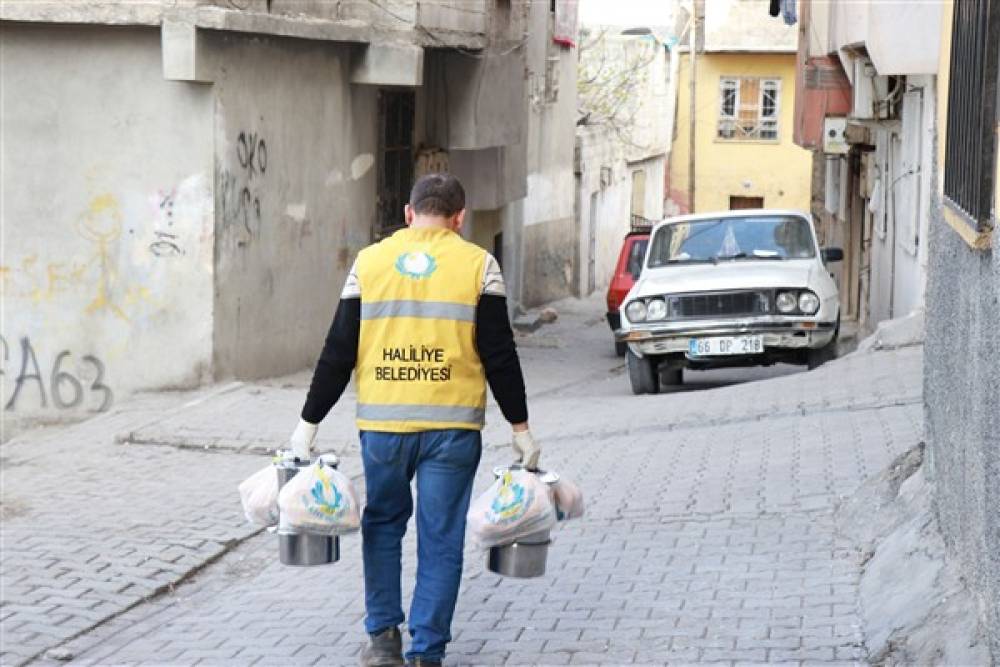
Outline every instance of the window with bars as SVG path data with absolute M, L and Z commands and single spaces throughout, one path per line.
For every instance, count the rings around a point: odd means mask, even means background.
M 948 102 L 948 111 L 944 174 L 944 193 L 947 206 L 978 232 L 984 232 L 992 226 L 992 208 L 995 186 L 996 135 L 995 130 L 998 117 L 997 84 L 1000 43 L 1000 0 L 964 0 L 954 3 Z
M 414 121 L 415 97 L 413 92 L 385 90 L 379 93 L 379 138 L 377 226 L 375 232 L 376 239 L 385 237 L 404 226 L 404 207 L 408 200 L 414 179 L 413 133 Z
M 778 121 L 780 110 L 781 79 L 748 77 L 722 77 L 720 81 L 720 104 L 717 137 L 721 139 L 735 140 L 778 141 Z

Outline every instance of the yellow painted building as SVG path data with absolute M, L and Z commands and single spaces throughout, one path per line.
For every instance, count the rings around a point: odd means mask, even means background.
M 810 152 L 793 143 L 794 102 L 796 53 L 724 52 L 699 52 L 696 57 L 695 122 L 695 213 L 751 207 L 810 209 L 812 156 Z M 689 211 L 688 200 L 691 119 L 690 106 L 690 54 L 684 53 L 680 59 L 676 127 L 670 161 L 670 198 L 683 211 Z

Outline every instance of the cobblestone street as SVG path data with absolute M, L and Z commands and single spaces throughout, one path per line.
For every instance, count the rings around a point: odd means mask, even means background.
M 836 533 L 832 514 L 837 502 L 922 439 L 921 346 L 855 353 L 810 372 L 787 368 L 686 374 L 685 387 L 657 396 L 632 396 L 622 362 L 614 354 L 598 300 L 561 302 L 559 321 L 520 339 L 534 433 L 543 446 L 542 464 L 580 483 L 586 497 L 587 516 L 558 528 L 543 579 L 507 580 L 485 571 L 483 554 L 469 550 L 447 664 L 857 663 L 865 660 L 857 588 L 860 565 L 855 548 Z M 302 374 L 270 382 L 226 385 L 195 392 L 139 395 L 105 415 L 82 424 L 29 431 L 3 446 L 2 663 L 137 664 L 356 665 L 364 637 L 360 536 L 342 538 L 342 562 L 322 568 L 294 569 L 278 564 L 276 538 L 244 524 L 236 491 L 238 482 L 265 463 L 264 451 L 282 443 L 294 425 L 310 376 Z M 352 424 L 353 396 L 347 396 L 320 428 L 321 448 L 337 448 L 349 474 L 360 474 L 357 440 Z M 510 461 L 509 430 L 492 405 L 477 489 L 489 483 L 491 466 Z M 412 525 L 403 554 L 407 567 L 404 589 L 411 586 L 415 546 Z

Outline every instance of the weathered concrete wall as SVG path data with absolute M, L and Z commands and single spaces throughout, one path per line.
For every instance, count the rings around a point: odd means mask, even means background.
M 781 18 L 774 19 L 768 15 L 769 0 L 710 0 L 705 2 L 704 35 L 704 46 L 707 51 L 746 51 L 793 52 L 797 49 L 798 34 L 796 26 L 787 26 Z
M 210 371 L 213 309 L 212 94 L 210 87 L 164 81 L 158 28 L 115 28 L 4 23 L 0 25 L 2 45 L 2 223 L 4 234 L 0 279 L 3 288 L 2 401 L 9 416 L 50 416 L 109 408 L 116 397 L 138 388 L 193 385 L 205 379 Z
M 346 46 L 300 40 L 217 34 L 209 46 L 215 70 L 216 221 L 217 251 L 215 354 L 215 376 L 264 377 L 304 368 L 315 362 L 347 272 L 357 251 L 369 243 L 375 212 L 377 124 L 376 88 L 349 85 L 350 52 Z
M 579 157 L 578 194 L 579 245 L 578 249 L 577 294 L 589 294 L 591 284 L 596 290 L 607 286 L 613 273 L 624 238 L 631 226 L 633 174 L 642 171 L 645 175 L 644 200 L 642 210 L 643 216 L 656 222 L 663 218 L 665 157 L 662 153 L 639 162 L 627 162 L 624 158 L 625 149 L 608 128 L 579 128 L 577 138 Z M 593 264 L 594 278 L 589 276 Z
M 573 276 L 578 230 L 575 219 L 575 177 L 573 169 L 573 156 L 575 141 L 577 55 L 575 50 L 552 43 L 550 30 L 552 19 L 548 2 L 531 2 L 529 20 L 530 30 L 527 46 L 529 114 L 527 139 L 528 195 L 519 208 L 525 250 L 521 270 L 523 283 L 518 301 L 528 307 L 570 295 L 573 291 Z
M 930 464 L 937 491 L 936 506 L 949 551 L 960 560 L 970 587 L 977 593 L 988 621 L 994 658 L 1000 658 L 1000 476 L 1000 347 L 996 328 L 1000 322 L 1000 252 L 972 251 L 942 219 L 937 198 L 930 226 L 930 257 L 926 299 L 925 412 Z M 1000 244 L 1000 234 L 993 232 L 994 249 Z
M 941 206 L 947 135 L 952 3 L 947 1 L 942 9 L 945 19 L 941 26 L 941 55 L 937 80 L 937 138 L 933 171 L 927 283 L 924 397 L 929 470 L 936 487 L 935 505 L 949 553 L 960 561 L 969 586 L 977 595 L 988 630 L 994 660 L 1000 660 L 1000 466 L 1000 349 L 997 331 L 1000 313 L 1000 231 L 992 232 L 992 251 L 972 250 L 942 218 Z M 1000 210 L 1000 187 L 994 191 L 995 210 Z M 996 164 L 995 182 L 1000 181 L 1000 163 Z
M 531 249 L 524 254 L 524 282 L 522 286 L 522 303 L 530 307 L 540 305 L 567 296 L 573 292 L 574 265 L 577 258 L 574 240 L 577 232 L 575 220 L 571 217 L 565 219 L 527 226 L 523 230 L 523 242 L 525 247 Z

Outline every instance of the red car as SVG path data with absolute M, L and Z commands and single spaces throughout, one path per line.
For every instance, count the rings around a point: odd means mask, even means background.
M 639 276 L 650 238 L 650 230 L 646 228 L 640 228 L 632 231 L 625 237 L 616 266 L 607 294 L 607 318 L 612 332 L 620 328 L 620 318 L 619 307 Z M 615 349 L 618 356 L 626 356 L 627 343 L 622 342 L 615 342 Z

